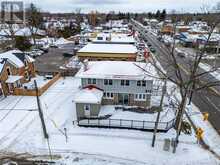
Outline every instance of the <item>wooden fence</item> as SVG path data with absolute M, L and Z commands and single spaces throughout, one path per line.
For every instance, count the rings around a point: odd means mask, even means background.
M 14 95 L 29 96 L 36 96 L 36 90 L 34 89 L 29 89 L 19 88 L 15 88 L 13 94 Z M 50 80 L 50 81 L 40 88 L 37 90 L 39 91 L 38 94 L 40 96 L 51 86 L 60 78 L 60 74 L 57 74 L 57 75 L 53 77 L 54 78 Z

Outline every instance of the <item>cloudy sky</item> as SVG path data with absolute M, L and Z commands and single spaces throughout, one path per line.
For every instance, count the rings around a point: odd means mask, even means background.
M 174 9 L 178 11 L 193 12 L 197 11 L 201 11 L 201 6 L 206 5 L 206 6 L 210 6 L 210 8 L 216 4 L 219 0 L 24 0 L 25 4 L 32 2 L 34 3 L 44 11 L 57 12 L 70 12 L 74 11 L 78 8 L 80 8 L 82 12 L 88 12 L 92 10 L 97 10 L 101 12 L 115 11 L 119 11 L 128 12 L 128 11 L 135 12 L 143 12 L 154 11 L 158 9 L 164 9 L 164 8 L 170 11 Z

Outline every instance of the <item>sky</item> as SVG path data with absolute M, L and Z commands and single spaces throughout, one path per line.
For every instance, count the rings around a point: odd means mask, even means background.
M 181 12 L 200 12 L 201 10 L 201 6 L 209 6 L 209 8 L 212 8 L 216 3 L 220 1 L 220 0 L 25 0 L 23 1 L 27 4 L 31 2 L 35 4 L 44 11 L 55 12 L 72 12 L 77 10 L 75 9 L 81 9 L 81 11 L 87 13 L 91 11 L 95 11 L 96 10 L 100 12 L 118 11 L 125 12 L 144 12 L 155 11 L 158 9 L 165 9 L 169 11 L 175 10 Z

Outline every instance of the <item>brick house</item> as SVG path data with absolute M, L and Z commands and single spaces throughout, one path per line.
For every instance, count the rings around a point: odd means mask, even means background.
M 32 77 L 35 77 L 35 66 L 34 59 L 22 52 L 18 50 L 11 50 L 0 54 L 0 96 L 6 96 L 12 94 L 13 94 L 15 88 L 18 88 L 22 86 L 22 84 L 30 81 Z

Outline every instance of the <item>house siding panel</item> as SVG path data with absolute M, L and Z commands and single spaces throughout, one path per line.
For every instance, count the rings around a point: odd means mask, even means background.
M 76 103 L 76 107 L 77 117 L 78 119 L 83 118 L 85 117 L 84 112 L 84 105 L 90 105 L 91 110 L 90 111 L 90 116 L 95 117 L 97 117 L 100 111 L 101 105 L 99 104 L 90 104 L 80 103 Z
M 95 86 L 106 91 L 114 93 L 145 93 L 147 89 L 148 90 L 151 90 L 153 86 L 153 80 L 147 80 L 146 85 L 146 87 L 138 86 L 137 85 L 137 81 L 133 80 L 130 80 L 130 85 L 128 86 L 121 86 L 121 80 L 113 80 L 113 85 L 104 85 L 104 80 L 102 79 L 97 79 L 96 82 Z M 83 78 L 82 81 L 82 87 L 84 87 L 88 85 L 88 80 Z

